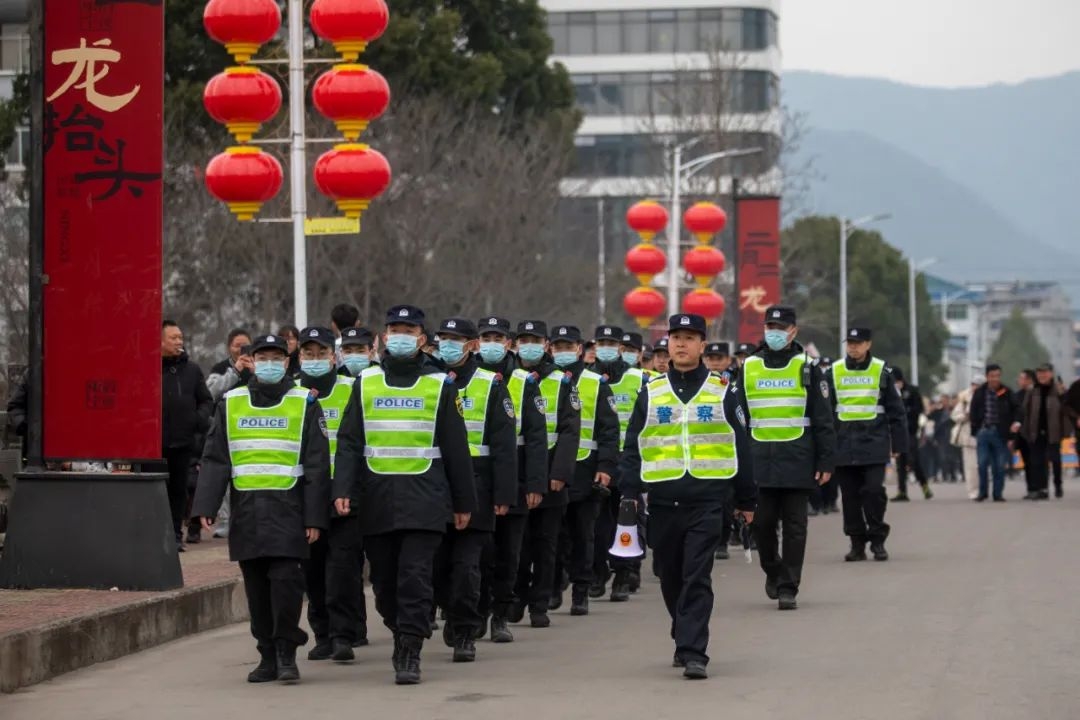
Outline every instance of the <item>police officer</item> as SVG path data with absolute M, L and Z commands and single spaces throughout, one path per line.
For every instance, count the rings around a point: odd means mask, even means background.
M 530 510 L 515 593 L 518 600 L 510 609 L 508 619 L 515 623 L 523 619 L 524 605 L 528 605 L 531 627 L 544 628 L 551 626 L 548 612 L 555 580 L 557 546 L 560 526 L 569 498 L 568 486 L 575 474 L 581 426 L 581 403 L 570 375 L 556 368 L 548 352 L 547 326 L 543 321 L 528 320 L 519 323 L 517 330 L 517 352 L 522 368 L 533 376 L 540 392 L 533 402 L 545 413 L 548 454 L 548 490 L 540 504 Z
M 709 623 L 714 599 L 711 574 L 726 502 L 734 496 L 735 505 L 748 523 L 753 520 L 757 492 L 748 463 L 750 452 L 745 425 L 745 414 L 728 381 L 708 371 L 702 361 L 705 344 L 706 323 L 700 315 L 680 314 L 669 319 L 669 345 L 673 364 L 667 375 L 651 380 L 639 396 L 631 417 L 620 468 L 623 494 L 634 498 L 644 490 L 648 495 L 648 539 L 658 563 L 663 598 L 672 620 L 671 635 L 675 642 L 674 666 L 684 668 L 684 676 L 690 679 L 707 678 Z
M 658 340 L 653 349 L 653 369 L 657 374 L 662 375 L 667 374 L 670 366 L 670 356 L 668 346 L 669 342 L 669 338 L 665 337 Z
M 339 341 L 340 347 L 339 351 L 341 363 L 339 373 L 355 378 L 359 377 L 360 373 L 375 363 L 374 352 L 374 337 L 372 332 L 364 327 L 349 328 L 342 333 Z
M 453 383 L 420 349 L 426 342 L 423 311 L 411 305 L 397 305 L 387 312 L 382 365 L 368 368 L 357 378 L 339 430 L 333 495 L 338 513 L 345 516 L 356 503 L 378 611 L 394 636 L 393 663 L 398 684 L 420 683 L 420 657 L 424 639 L 431 636 L 433 562 L 451 518 L 456 532 L 465 531 L 476 508 L 476 495 L 463 404 Z
M 899 456 L 897 463 L 897 495 L 892 498 L 892 502 L 908 502 L 907 481 L 909 472 L 913 474 L 921 488 L 924 499 L 929 500 L 934 497 L 923 467 L 919 450 L 919 421 L 925 410 L 922 396 L 918 388 L 907 383 L 900 368 L 893 366 L 891 370 L 892 377 L 901 395 L 907 414 L 906 418 L 908 433 L 907 451 Z
M 514 501 L 506 514 L 495 517 L 494 542 L 488 545 L 481 567 L 482 573 L 480 614 L 484 617 L 491 615 L 491 640 L 497 643 L 513 642 L 514 638 L 508 627 L 508 615 L 518 599 L 514 593 L 527 521 L 530 511 L 539 505 L 548 489 L 548 449 L 546 420 L 539 391 L 538 377 L 516 366 L 516 356 L 509 351 L 512 334 L 508 320 L 493 315 L 477 322 L 480 333 L 480 367 L 504 379 L 515 412 L 517 443 L 517 474 Z
M 711 372 L 724 373 L 728 371 L 733 361 L 730 355 L 730 347 L 729 343 L 723 342 L 713 342 L 707 344 L 705 352 L 705 364 Z
M 476 653 L 475 643 L 487 621 L 480 611 L 482 555 L 491 543 L 497 517 L 506 516 L 517 499 L 517 479 L 516 412 L 500 375 L 480 368 L 475 353 L 478 343 L 477 328 L 471 320 L 459 317 L 442 320 L 439 330 L 439 352 L 462 402 L 474 472 L 477 500 L 477 507 L 467 528 L 458 532 L 451 530 L 445 535 L 436 560 L 435 594 L 438 604 L 447 612 L 442 634 L 447 645 L 453 647 L 453 662 L 473 662 Z
M 743 366 L 741 386 L 750 426 L 754 476 L 759 492 L 756 517 L 753 525 L 761 566 L 766 575 L 766 595 L 777 602 L 780 610 L 796 610 L 806 544 L 809 496 L 818 486 L 828 481 L 833 471 L 836 441 L 828 385 L 801 345 L 795 340 L 798 330 L 794 308 L 772 305 L 765 312 L 764 346 L 758 354 L 748 357 Z M 779 549 L 778 530 L 782 526 L 783 550 Z
M 844 532 L 851 540 L 851 549 L 844 559 L 849 562 L 866 560 L 866 544 L 868 540 L 875 560 L 884 561 L 889 558 L 884 544 L 890 529 L 884 520 L 887 498 L 884 485 L 886 464 L 907 450 L 906 410 L 886 362 L 871 355 L 872 335 L 870 328 L 850 328 L 846 336 L 846 358 L 833 364 L 829 377 L 836 414 L 837 446 L 836 470 L 843 501 Z
M 311 401 L 309 394 L 285 376 L 288 363 L 287 344 L 281 336 L 267 335 L 255 338 L 252 347 L 255 377 L 246 385 L 227 392 L 219 404 L 205 446 L 192 514 L 201 517 L 204 529 L 210 530 L 227 489 L 232 499 L 229 540 L 230 560 L 239 561 L 249 605 L 251 630 L 262 660 L 248 676 L 248 682 L 297 682 L 300 676 L 296 663 L 296 648 L 307 642 L 307 634 L 299 627 L 305 584 L 302 562 L 309 557 L 309 547 L 329 525 L 330 452 L 325 421 L 319 403 Z
M 734 358 L 734 365 L 739 368 L 741 368 L 747 358 L 755 353 L 757 349 L 756 346 L 750 343 L 741 343 L 737 346 Z

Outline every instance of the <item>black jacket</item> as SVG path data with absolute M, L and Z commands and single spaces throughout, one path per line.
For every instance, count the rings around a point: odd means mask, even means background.
M 918 387 L 909 384 L 905 382 L 903 388 L 899 388 L 902 400 L 905 407 L 906 415 L 906 420 L 909 437 L 917 437 L 919 430 L 919 418 L 925 413 L 924 402 Z M 909 447 L 909 452 L 913 449 Z
M 214 403 L 198 364 L 190 362 L 186 353 L 182 353 L 178 358 L 162 358 L 162 449 L 194 448 L 197 434 L 205 433 L 208 428 Z
M 738 465 L 737 475 L 729 480 L 699 479 L 687 474 L 679 480 L 645 484 L 641 478 L 641 456 L 637 440 L 644 426 L 648 409 L 648 393 L 643 391 L 639 396 L 631 416 L 620 466 L 621 476 L 620 489 L 624 497 L 636 497 L 644 491 L 648 493 L 648 504 L 653 505 L 713 505 L 729 502 L 733 497 L 736 508 L 752 512 L 756 508 L 758 492 L 754 479 L 753 464 L 749 440 L 745 422 L 745 415 L 736 391 L 730 387 L 724 398 L 724 413 L 735 434 Z M 702 364 L 693 371 L 683 373 L 672 367 L 667 375 L 677 397 L 684 403 L 689 402 L 698 392 L 710 374 L 706 367 Z
M 238 491 L 233 487 L 227 430 L 226 403 L 219 403 L 205 446 L 192 511 L 192 517 L 215 517 L 226 490 L 230 492 L 229 548 L 231 560 L 238 561 L 267 557 L 306 559 L 309 554 L 304 528 L 326 529 L 329 524 L 330 455 L 323 414 L 318 402 L 308 403 L 301 449 L 301 462 L 305 472 L 293 489 L 286 491 Z M 271 386 L 252 379 L 248 386 L 255 407 L 268 407 L 278 404 L 295 383 L 287 379 Z
M 332 498 L 350 498 L 357 507 L 362 533 L 366 535 L 383 534 L 398 530 L 421 530 L 444 532 L 454 513 L 476 513 L 477 502 L 473 465 L 469 452 L 466 428 L 458 402 L 458 391 L 449 381 L 442 392 L 436 416 L 435 445 L 440 449 L 442 457 L 434 460 L 428 470 L 420 475 L 383 475 L 370 472 L 364 454 L 366 438 L 363 422 L 362 387 L 358 379 L 339 426 L 335 474 Z M 439 367 L 426 355 L 420 353 L 411 358 L 401 359 L 385 357 L 382 366 L 387 384 L 394 387 L 412 387 L 421 375 L 441 373 Z
M 1020 416 L 1015 394 L 1006 386 L 1002 384 L 996 393 L 997 407 L 998 412 L 996 428 L 1002 439 L 1007 439 L 1012 435 L 1011 427 L 1014 422 L 1019 421 Z M 969 412 L 971 432 L 975 435 L 984 428 L 985 424 L 987 395 L 989 390 L 988 384 L 984 383 L 974 391 Z
M 564 374 L 559 396 L 555 431 L 557 436 L 556 444 L 548 453 L 548 489 L 540 508 L 565 506 L 569 500 L 569 487 L 572 483 L 575 475 L 577 462 L 576 458 L 580 440 L 580 401 L 570 374 Z M 542 397 L 539 390 L 539 382 L 556 371 L 561 372 L 546 355 L 538 364 L 530 368 L 522 368 L 535 374 L 537 384 L 537 395 Z M 565 483 L 565 487 L 557 493 L 550 490 L 550 480 L 559 480 Z
M 599 388 L 594 422 L 593 439 L 597 446 L 584 461 L 576 462 L 573 481 L 569 493 L 569 502 L 579 502 L 592 497 L 594 481 L 598 472 L 602 472 L 613 478 L 616 477 L 621 432 L 613 394 L 608 384 L 602 379 Z M 586 366 L 580 361 L 567 367 L 566 371 L 572 375 L 575 386 Z
M 757 353 L 768 368 L 783 368 L 799 355 L 807 361 L 803 375 L 807 397 L 805 416 L 810 418 L 810 425 L 799 439 L 787 442 L 765 442 L 750 439 L 755 482 L 759 488 L 776 488 L 813 490 L 818 484 L 815 478 L 817 472 L 833 472 L 835 463 L 836 433 L 833 421 L 833 412 L 828 385 L 819 368 L 810 364 L 801 345 L 793 342 L 787 349 L 776 351 L 766 348 Z M 738 395 L 752 432 L 753 420 L 747 403 L 746 388 L 740 384 Z
M 6 408 L 8 426 L 21 438 L 21 458 L 25 463 L 27 456 L 27 451 L 28 395 L 28 389 L 29 377 L 27 373 L 15 388 L 14 392 L 9 397 Z
M 907 452 L 909 438 L 906 419 L 907 412 L 899 391 L 893 379 L 890 367 L 886 364 L 883 369 L 878 384 L 879 391 L 878 404 L 884 407 L 885 412 L 876 416 L 875 420 L 854 422 L 841 422 L 835 412 L 837 400 L 832 371 L 827 374 L 837 434 L 837 453 L 835 463 L 837 467 L 888 464 L 892 454 L 901 454 Z M 846 356 L 842 361 L 849 370 L 867 369 L 874 358 L 869 354 L 864 362 L 856 363 Z

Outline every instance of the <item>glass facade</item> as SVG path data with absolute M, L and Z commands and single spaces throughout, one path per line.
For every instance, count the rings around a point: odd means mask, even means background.
M 778 46 L 778 19 L 771 11 L 759 9 L 674 9 L 668 10 L 548 13 L 548 23 L 556 55 L 572 55 L 736 51 L 760 51 Z
M 572 76 L 578 107 L 587 115 L 603 116 L 638 115 L 688 115 L 767 112 L 779 106 L 779 77 L 767 71 L 735 70 L 717 73 L 703 72 L 580 74 Z
M 645 134 L 626 135 L 579 135 L 575 141 L 575 162 L 570 176 L 584 178 L 623 177 L 653 177 L 665 175 L 670 170 L 665 166 L 664 151 L 667 144 L 689 140 L 691 136 L 661 137 Z M 695 156 L 728 148 L 760 147 L 765 151 L 761 154 L 728 160 L 723 170 L 740 176 L 755 175 L 766 172 L 775 165 L 779 151 L 780 138 L 774 134 L 759 132 L 724 133 L 725 147 L 712 146 L 707 142 L 695 148 Z

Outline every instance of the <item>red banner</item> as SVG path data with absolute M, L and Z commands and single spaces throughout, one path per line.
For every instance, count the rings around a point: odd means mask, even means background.
M 736 203 L 737 228 L 739 321 L 738 342 L 757 343 L 762 339 L 764 313 L 767 307 L 780 301 L 780 199 L 776 197 L 747 197 L 738 199 Z
M 144 459 L 161 457 L 161 361 L 160 357 L 163 127 L 163 8 L 161 0 L 44 0 L 44 250 L 44 453 L 47 458 Z

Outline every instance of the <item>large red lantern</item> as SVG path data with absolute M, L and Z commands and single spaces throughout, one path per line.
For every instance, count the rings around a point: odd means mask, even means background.
M 281 13 L 277 3 L 273 0 L 211 0 L 204 9 L 203 22 L 208 35 L 216 41 L 224 45 L 227 51 L 241 64 L 247 63 L 258 50 L 260 46 L 273 38 L 281 26 Z
M 724 229 L 727 219 L 726 213 L 718 206 L 709 202 L 698 202 L 685 212 L 683 219 L 685 225 L 695 236 L 700 244 L 707 244 L 713 236 Z
M 653 277 L 663 271 L 666 266 L 666 257 L 663 252 L 654 245 L 646 243 L 642 243 L 635 246 L 628 251 L 625 258 L 625 267 L 636 276 L 643 285 L 647 285 Z
M 692 275 L 699 286 L 703 288 L 708 286 L 716 276 L 722 272 L 725 266 L 725 256 L 721 251 L 710 245 L 700 245 L 685 253 L 683 265 L 687 272 Z
M 225 125 L 240 143 L 247 143 L 263 124 L 276 115 L 281 106 L 282 96 L 279 84 L 256 68 L 248 66 L 229 67 L 212 78 L 205 87 L 203 100 L 206 110 L 214 120 Z
M 259 210 L 262 204 L 276 195 L 282 185 L 283 171 L 276 158 L 253 146 L 231 147 L 211 160 L 206 169 L 205 180 L 208 189 L 216 197 L 226 203 L 240 221 L 250 221 Z
M 690 292 L 683 298 L 682 309 L 684 313 L 701 315 L 709 323 L 723 315 L 726 305 L 724 299 L 712 289 L 703 289 L 699 288 Z
M 656 201 L 646 200 L 637 203 L 630 207 L 626 215 L 627 224 L 647 243 L 652 241 L 656 234 L 664 230 L 667 226 L 669 217 L 666 209 Z
M 355 61 L 364 50 L 367 44 L 381 36 L 386 29 L 389 21 L 389 10 L 384 0 L 315 0 L 310 12 L 310 22 L 313 30 L 321 38 L 331 42 L 343 58 L 348 61 Z
M 358 218 L 369 205 L 371 200 L 383 193 L 391 182 L 391 168 L 383 155 L 363 144 L 346 143 L 338 145 L 317 159 L 314 169 L 314 179 L 319 191 L 333 200 L 346 217 Z
M 356 140 L 371 121 L 381 116 L 386 110 L 390 101 L 390 87 L 382 75 L 361 64 L 342 64 L 333 68 L 319 77 L 312 88 L 312 99 L 319 112 L 332 121 L 347 140 Z
M 639 287 L 633 289 L 624 296 L 623 306 L 628 315 L 634 318 L 639 326 L 643 328 L 648 327 L 655 318 L 663 312 L 666 306 L 666 300 L 658 291 L 650 287 Z

